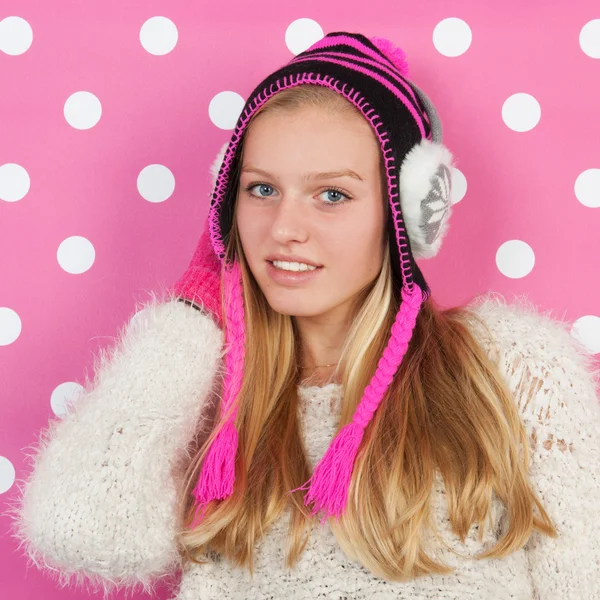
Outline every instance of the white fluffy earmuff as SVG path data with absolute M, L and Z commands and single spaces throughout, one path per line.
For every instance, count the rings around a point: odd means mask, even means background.
M 406 154 L 400 168 L 399 181 L 400 202 L 401 210 L 414 259 L 426 259 L 434 257 L 439 251 L 444 237 L 448 230 L 449 219 L 451 212 L 451 179 L 453 155 L 443 144 L 423 139 Z

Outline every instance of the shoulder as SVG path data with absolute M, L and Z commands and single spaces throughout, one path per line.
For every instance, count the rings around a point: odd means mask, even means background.
M 587 351 L 570 333 L 572 323 L 551 315 L 550 311 L 540 312 L 526 296 L 517 297 L 509 302 L 500 293 L 489 292 L 478 297 L 469 305 L 469 309 L 485 323 L 486 331 L 482 330 L 478 323 L 474 323 L 473 332 L 492 354 L 499 353 L 504 355 L 517 354 L 534 360 L 547 361 L 573 361 L 573 368 L 589 365 L 594 362 Z
M 517 297 L 509 303 L 501 294 L 490 292 L 476 298 L 468 307 L 478 319 L 473 319 L 471 330 L 494 363 L 496 363 L 514 395 L 525 423 L 534 423 L 539 426 L 550 425 L 558 429 L 581 429 L 582 422 L 591 427 L 600 425 L 600 406 L 597 393 L 600 371 L 594 358 L 570 332 L 572 323 L 551 315 L 549 311 L 541 313 L 527 297 Z

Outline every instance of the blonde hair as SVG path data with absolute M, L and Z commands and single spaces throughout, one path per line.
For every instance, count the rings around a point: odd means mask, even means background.
M 429 506 L 437 470 L 444 478 L 451 528 L 463 541 L 474 523 L 480 525 L 480 537 L 491 513 L 492 491 L 503 502 L 511 519 L 497 544 L 476 558 L 502 557 L 522 547 L 534 529 L 556 538 L 557 533 L 547 513 L 527 482 L 529 459 L 528 442 L 515 401 L 496 367 L 470 332 L 469 322 L 473 319 L 486 326 L 465 304 L 442 310 L 431 296 L 422 306 L 407 352 L 366 432 L 354 466 L 346 511 L 339 521 L 329 518 L 329 525 L 342 549 L 379 577 L 401 581 L 428 574 L 447 574 L 454 570 L 430 557 L 424 549 L 427 528 L 440 540 Z M 207 551 L 222 555 L 235 565 L 247 567 L 253 576 L 254 546 L 289 503 L 291 511 L 285 567 L 293 568 L 303 552 L 317 517 L 311 517 L 303 501 L 305 491 L 287 492 L 302 485 L 311 475 L 300 433 L 298 417 L 298 336 L 293 317 L 275 312 L 267 302 L 245 260 L 234 215 L 226 256 L 236 256 L 241 265 L 247 341 L 245 367 L 236 422 L 239 436 L 234 493 L 229 498 L 208 504 L 204 520 L 193 529 L 187 529 L 194 516 L 193 494 L 203 459 L 217 429 L 204 440 L 196 440 L 180 491 L 180 513 L 185 528 L 179 532 L 185 561 L 203 564 Z M 343 396 L 337 432 L 350 421 L 385 347 L 400 303 L 393 284 L 387 243 L 380 275 L 357 297 L 356 314 L 345 340 L 336 373 L 342 382 Z M 278 93 L 258 111 L 285 111 L 308 106 L 358 113 L 357 109 L 333 91 L 314 85 L 301 85 Z M 533 515 L 534 504 L 542 515 Z

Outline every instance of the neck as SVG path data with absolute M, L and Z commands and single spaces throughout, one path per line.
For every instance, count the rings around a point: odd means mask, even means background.
M 343 338 L 340 334 L 341 341 L 337 344 L 334 344 L 328 339 L 321 335 L 313 335 L 307 345 L 306 337 L 301 338 L 300 345 L 299 373 L 303 384 L 321 386 L 331 382 L 338 382 L 336 377 L 334 377 L 334 372 L 339 362 Z
M 341 350 L 346 333 L 346 331 L 332 331 L 331 327 L 324 331 L 316 329 L 306 328 L 302 331 L 299 326 L 300 336 L 300 353 L 299 351 L 300 362 L 299 366 L 305 371 L 311 371 L 316 370 L 323 371 L 328 369 L 333 370 L 338 363 L 340 358 Z
M 341 351 L 351 324 L 350 300 L 323 314 L 309 317 L 295 316 L 294 319 L 298 333 L 299 343 L 299 358 L 300 376 L 309 380 L 318 382 L 317 384 L 329 382 L 340 359 Z

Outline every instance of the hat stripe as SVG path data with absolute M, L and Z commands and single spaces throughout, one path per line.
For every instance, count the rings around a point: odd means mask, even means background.
M 317 61 L 338 64 L 360 73 L 368 76 L 375 80 L 382 85 L 396 96 L 408 110 L 413 118 L 417 126 L 422 137 L 427 137 L 423 122 L 409 101 L 404 94 L 400 93 L 396 87 L 384 78 L 379 76 L 374 72 L 349 62 L 335 59 L 316 56 L 306 60 L 310 62 Z
M 355 54 L 343 52 L 321 52 L 311 56 L 314 57 L 320 57 L 320 56 L 336 58 L 341 58 L 356 62 L 375 69 L 380 75 L 384 77 L 388 76 L 391 84 L 399 84 L 405 90 L 407 95 L 414 101 L 416 107 L 418 107 L 418 101 L 413 89 L 408 82 L 397 70 L 377 62 L 367 57 Z M 303 62 L 310 57 L 302 57 L 294 60 L 294 63 Z
M 388 79 L 380 75 L 374 71 L 348 61 L 326 56 L 314 55 L 314 56 L 296 61 L 298 63 L 307 61 L 310 62 L 314 61 L 327 62 L 344 66 L 356 72 L 367 75 L 385 87 L 395 95 L 404 105 L 409 111 L 418 127 L 423 138 L 427 136 L 424 128 L 422 115 L 417 113 L 413 104 L 407 96 L 399 90 L 397 86 Z
M 300 54 L 299 56 L 307 56 L 318 53 L 320 49 L 328 48 L 335 52 L 338 47 L 347 46 L 349 49 L 357 51 L 362 55 L 366 55 L 380 63 L 388 63 L 397 68 L 394 64 L 374 43 L 372 47 L 363 42 L 357 37 L 351 37 L 352 34 L 343 34 L 341 35 L 329 34 L 311 46 L 310 49 Z
M 353 56 L 357 59 L 366 60 L 366 57 L 371 60 L 380 68 L 389 72 L 390 68 L 394 78 L 401 77 L 400 81 L 403 86 L 408 86 L 409 94 L 418 109 L 429 125 L 429 117 L 425 110 L 421 110 L 419 102 L 415 97 L 414 91 L 408 80 L 408 73 L 404 72 L 374 43 L 360 34 L 353 38 L 351 34 L 336 35 L 335 33 L 326 36 L 290 61 L 289 64 L 293 64 L 307 57 L 322 55 L 331 53 L 346 57 Z M 366 42 L 361 41 L 364 38 Z

